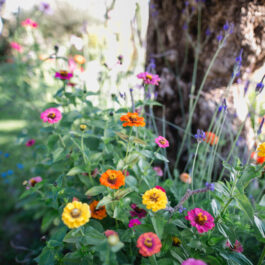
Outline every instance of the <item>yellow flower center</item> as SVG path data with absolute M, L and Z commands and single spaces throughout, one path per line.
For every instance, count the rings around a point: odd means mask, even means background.
M 165 139 L 161 139 L 160 141 L 159 139 L 160 144 L 165 145 L 166 144 L 166 140 Z
M 137 116 L 135 115 L 133 115 L 129 117 L 129 120 L 132 122 L 137 122 Z
M 56 115 L 54 114 L 56 113 L 49 113 L 48 116 L 48 118 L 54 119 Z
M 153 243 L 152 244 L 152 239 L 150 238 L 146 238 L 144 242 L 144 245 L 150 248 L 152 247 Z
M 60 73 L 60 75 L 66 77 L 68 74 L 68 72 L 64 70 L 62 70 L 58 73 Z
M 84 130 L 88 127 L 86 125 L 82 124 L 80 126 L 80 130 Z
M 150 80 L 152 80 L 153 77 L 151 76 L 153 75 L 147 74 L 146 73 L 146 78 Z
M 181 245 L 181 242 L 179 238 L 177 237 L 173 237 L 172 239 L 173 243 L 174 244 L 172 245 L 177 247 Z
M 37 181 L 33 179 L 31 181 L 30 179 L 30 184 L 33 188 L 37 182 L 35 182 Z
M 154 193 L 150 195 L 150 200 L 154 202 L 157 202 L 159 198 L 159 195 L 155 193 Z
M 117 176 L 114 174 L 110 174 L 108 178 L 108 182 L 112 184 L 115 184 L 117 179 Z
M 204 225 L 207 220 L 207 216 L 202 214 L 203 213 L 199 213 L 195 219 L 195 222 L 199 224 L 200 225 Z
M 78 218 L 81 214 L 81 210 L 76 208 L 74 208 L 71 212 L 71 216 L 74 218 Z

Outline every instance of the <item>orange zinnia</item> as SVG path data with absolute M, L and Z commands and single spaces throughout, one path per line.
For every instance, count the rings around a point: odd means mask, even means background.
M 263 164 L 265 161 L 265 157 L 260 157 L 258 156 L 256 160 L 256 164 Z
M 144 118 L 143 117 L 139 117 L 137 112 L 133 113 L 128 112 L 127 114 L 120 117 L 120 120 L 125 122 L 124 124 L 123 122 L 123 127 L 130 126 L 137 126 L 135 127 L 141 126 L 141 127 L 145 126 Z
M 74 56 L 74 61 L 79 64 L 84 64 L 86 60 L 85 59 L 82 55 L 77 54 L 77 55 Z
M 122 186 L 125 185 L 125 176 L 121 173 L 123 172 L 119 171 L 108 169 L 106 172 L 101 175 L 100 179 L 100 183 L 105 186 L 109 187 L 112 189 L 117 189 Z
M 187 173 L 183 173 L 180 175 L 180 179 L 182 182 L 190 184 L 192 181 L 192 180 L 191 176 Z
M 107 217 L 105 206 L 99 207 L 97 210 L 96 208 L 99 202 L 99 201 L 94 200 L 89 206 L 91 211 L 91 217 L 96 219 L 101 220 L 106 217 Z
M 206 136 L 205 140 L 204 141 L 211 144 L 212 145 L 216 145 L 218 143 L 219 137 L 214 134 L 215 133 L 209 132 L 205 132 Z

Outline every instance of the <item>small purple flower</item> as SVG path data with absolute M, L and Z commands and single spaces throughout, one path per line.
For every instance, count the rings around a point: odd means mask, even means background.
M 264 84 L 262 82 L 258 82 L 260 83 L 257 83 L 256 88 L 256 92 L 261 93 L 264 87 Z
M 130 215 L 133 217 L 137 216 L 139 219 L 140 217 L 140 219 L 145 217 L 147 213 L 144 209 L 137 207 L 137 205 L 135 204 L 131 204 L 131 206 L 130 206 L 133 210 L 134 211 L 130 211 Z
M 53 13 L 51 7 L 49 6 L 51 5 L 45 2 L 41 2 L 39 8 L 40 11 L 48 15 L 51 15 Z
M 223 99 L 222 104 L 220 107 L 219 105 L 218 112 L 221 112 L 222 110 L 226 111 L 227 110 L 227 106 L 226 99 Z
M 264 120 L 264 117 L 263 117 L 258 130 L 257 133 L 257 135 L 260 135 L 261 134 L 264 122 L 265 118 Z
M 224 32 L 225 31 L 229 30 L 229 23 L 226 21 L 225 25 L 223 27 Z
M 179 211 L 178 209 L 179 213 L 183 213 L 186 209 L 185 207 L 181 206 L 180 205 Z
M 188 24 L 185 22 L 183 26 L 183 30 L 187 30 L 188 28 Z
M 133 227 L 141 224 L 140 219 L 139 221 L 136 217 L 136 219 L 131 219 L 129 222 L 128 227 L 131 228 Z
M 248 90 L 250 83 L 249 79 L 248 81 L 247 79 L 244 89 L 244 96 L 245 96 Z
M 205 32 L 206 36 L 210 36 L 212 32 L 211 31 L 208 27 L 207 30 Z
M 156 59 L 152 58 L 150 60 L 149 66 L 151 69 L 155 69 L 156 67 L 155 60 Z
M 223 37 L 222 33 L 219 33 L 219 35 L 217 37 L 218 42 L 220 42 L 223 38 Z
M 198 129 L 197 132 L 198 133 L 193 136 L 196 138 L 196 139 L 198 143 L 199 143 L 205 140 L 206 136 L 205 132 L 202 130 Z
M 214 188 L 214 183 L 209 183 L 207 181 L 205 185 L 206 187 L 207 188 L 212 191 L 214 191 L 215 187 Z

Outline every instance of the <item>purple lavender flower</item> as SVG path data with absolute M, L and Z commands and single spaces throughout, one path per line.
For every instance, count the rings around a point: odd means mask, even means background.
M 223 26 L 223 30 L 226 31 L 229 29 L 229 23 L 226 21 L 225 25 Z
M 226 111 L 227 110 L 227 106 L 226 99 L 223 99 L 222 104 L 219 106 L 218 111 L 219 112 L 223 111 L 222 110 Z
M 206 187 L 207 188 L 212 191 L 214 191 L 215 187 L 214 188 L 214 183 L 209 183 L 207 181 L 205 185 Z
M 258 83 L 257 82 L 256 88 L 256 92 L 261 93 L 264 87 L 264 83 L 263 85 L 262 81 Z
M 217 37 L 218 42 L 220 42 L 223 38 L 223 37 L 222 33 L 219 33 Z
M 260 135 L 261 134 L 264 122 L 265 118 L 264 120 L 264 117 L 263 117 L 258 130 L 257 133 L 257 135 Z
M 206 28 L 208 29 L 205 31 L 206 36 L 210 36 L 212 32 L 211 32 L 210 28 Z
M 245 96 L 248 90 L 250 83 L 249 79 L 248 81 L 247 79 L 244 89 L 244 96 Z
M 182 28 L 184 29 L 182 30 L 187 30 L 188 28 L 188 24 L 185 22 Z
M 196 139 L 198 143 L 203 142 L 201 141 L 205 140 L 206 136 L 205 132 L 202 130 L 198 129 L 197 132 L 198 133 L 193 136 L 196 138 Z
M 48 15 L 51 15 L 53 13 L 51 7 L 49 6 L 51 5 L 45 2 L 41 2 L 39 8 L 40 11 Z
M 152 58 L 151 57 L 149 65 L 151 69 L 155 69 L 156 67 L 155 60 L 156 59 Z
M 179 213 L 183 213 L 186 209 L 185 207 L 181 206 L 180 205 L 179 211 L 178 209 Z

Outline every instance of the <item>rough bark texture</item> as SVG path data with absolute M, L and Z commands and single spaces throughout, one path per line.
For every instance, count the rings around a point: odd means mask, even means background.
M 241 48 L 243 49 L 241 76 L 242 80 L 245 73 L 253 72 L 261 66 L 265 58 L 265 1 L 235 0 L 207 0 L 202 4 L 201 31 L 201 42 L 204 43 L 199 57 L 198 66 L 197 78 L 195 90 L 197 91 L 200 84 L 212 57 L 217 49 L 218 43 L 217 37 L 223 29 L 225 22 L 234 23 L 233 33 L 228 38 L 224 47 L 217 58 L 206 81 L 200 101 L 193 117 L 192 130 L 193 134 L 199 128 L 206 130 L 212 117 L 213 113 L 217 106 L 221 103 L 223 90 L 227 85 L 231 77 L 235 60 L 238 55 Z M 189 1 L 189 5 L 185 8 L 185 1 L 167 0 L 151 0 L 150 7 L 150 16 L 147 40 L 147 59 L 156 58 L 156 71 L 161 77 L 161 82 L 158 94 L 158 100 L 166 105 L 166 119 L 171 122 L 184 128 L 186 122 L 181 113 L 188 114 L 188 104 L 191 85 L 193 67 L 195 55 L 192 45 L 196 43 L 198 14 L 196 1 Z M 174 144 L 172 149 L 176 149 L 179 144 L 176 139 L 181 136 L 181 132 L 169 127 L 167 129 L 168 137 Z M 226 122 L 230 122 L 236 133 L 238 128 L 238 124 L 230 108 L 230 119 Z M 188 42 L 188 55 L 185 66 L 185 47 Z M 228 97 L 228 103 L 229 107 L 233 106 L 233 97 Z M 205 31 L 210 28 L 211 35 L 207 37 Z M 187 18 L 191 17 L 188 28 L 186 28 Z M 182 95 L 182 100 L 180 98 L 178 90 L 180 90 Z M 156 109 L 157 115 L 161 114 L 159 109 Z M 184 109 L 180 110 L 183 103 Z M 186 39 L 188 34 L 190 40 Z

